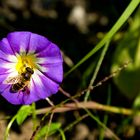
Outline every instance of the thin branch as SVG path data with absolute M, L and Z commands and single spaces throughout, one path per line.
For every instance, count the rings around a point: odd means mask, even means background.
M 129 109 L 123 108 L 112 106 L 105 105 L 92 101 L 88 101 L 90 102 L 78 102 L 77 104 L 73 103 L 68 103 L 61 106 L 55 108 L 51 107 L 49 107 L 41 109 L 36 110 L 36 114 L 45 114 L 46 112 L 50 112 L 53 108 L 53 112 L 56 113 L 58 113 L 70 111 L 81 109 L 83 109 L 83 107 L 84 105 L 84 108 L 91 109 L 93 109 L 105 111 L 113 113 L 121 114 L 126 115 L 140 115 L 140 111 L 137 111 L 137 112 L 133 110 Z
M 50 116 L 50 118 L 48 124 L 48 128 L 45 136 L 45 140 L 47 140 L 49 132 L 49 131 L 51 124 L 54 114 L 54 112 L 52 112 Z

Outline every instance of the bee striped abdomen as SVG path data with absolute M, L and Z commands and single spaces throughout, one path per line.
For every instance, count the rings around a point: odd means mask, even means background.
M 12 85 L 10 89 L 10 92 L 13 93 L 17 93 L 18 91 L 24 87 L 24 83 L 22 81 L 21 83 L 17 83 Z

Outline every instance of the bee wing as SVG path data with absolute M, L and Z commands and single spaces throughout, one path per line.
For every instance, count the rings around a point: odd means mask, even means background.
M 15 84 L 19 82 L 20 80 L 21 82 L 21 77 L 22 76 L 18 75 L 14 77 L 8 77 L 4 82 L 4 84 Z

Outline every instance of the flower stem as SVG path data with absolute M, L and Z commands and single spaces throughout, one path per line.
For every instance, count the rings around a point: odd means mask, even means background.
M 8 127 L 7 125 L 4 137 L 4 140 L 7 140 L 8 139 L 9 131 L 14 121 L 16 120 L 17 116 L 16 114 L 10 121 L 8 124 Z

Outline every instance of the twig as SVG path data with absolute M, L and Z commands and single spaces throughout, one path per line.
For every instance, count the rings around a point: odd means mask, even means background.
M 65 95 L 67 97 L 73 101 L 77 104 L 79 101 L 74 98 L 74 97 L 70 95 L 71 94 L 67 92 L 60 87 L 59 86 L 59 91 Z
M 118 108 L 114 107 L 106 106 L 99 104 L 95 102 L 78 102 L 77 104 L 73 103 L 69 103 L 62 106 L 63 107 L 58 107 L 53 109 L 53 113 L 60 113 L 68 111 L 80 109 L 84 109 L 90 117 L 91 117 L 103 127 L 103 128 L 108 130 L 116 140 L 120 140 L 120 139 L 112 130 L 107 127 L 94 116 L 93 117 L 92 113 L 89 113 L 91 112 L 87 110 L 90 109 L 96 109 L 113 112 L 113 109 L 115 113 L 119 113 L 119 111 L 124 113 L 128 115 L 128 114 L 132 114 L 133 113 L 129 110 L 120 108 L 118 111 Z M 47 107 L 49 108 L 41 109 L 36 111 L 36 114 L 42 114 L 47 112 L 51 112 L 49 111 L 52 110 L 52 107 Z
M 48 128 L 45 136 L 45 140 L 47 140 L 47 139 L 49 132 L 50 126 L 53 118 L 54 112 L 52 112 L 50 116 L 50 118 L 48 124 Z
M 137 112 L 130 109 L 123 108 L 112 106 L 104 105 L 93 101 L 89 101 L 87 102 L 78 102 L 77 105 L 74 103 L 68 103 L 58 107 L 52 108 L 54 107 L 49 107 L 41 109 L 36 110 L 36 114 L 45 114 L 46 112 L 50 112 L 53 108 L 53 112 L 56 113 L 58 113 L 70 111 L 79 109 L 83 109 L 83 106 L 88 109 L 93 109 L 105 111 L 119 114 L 128 115 L 140 115 L 140 111 L 137 111 Z

